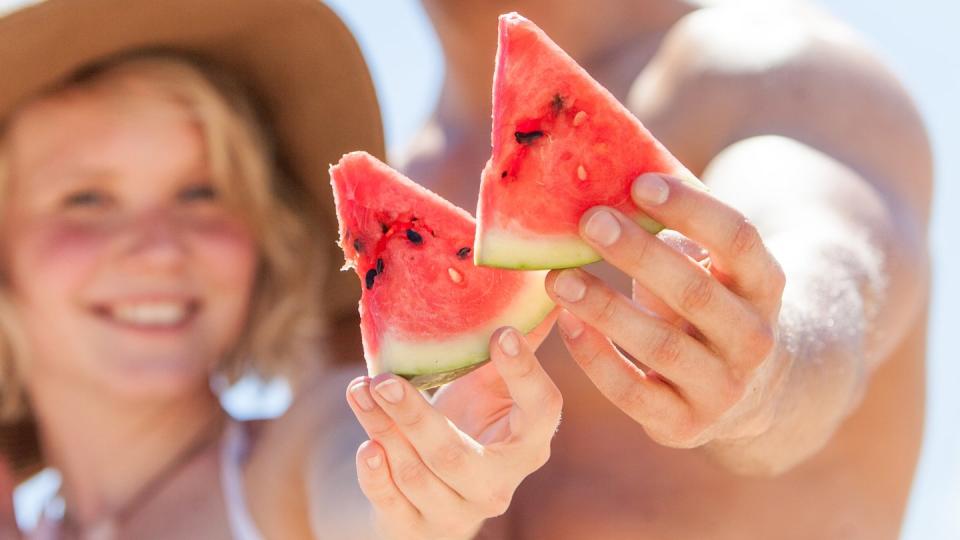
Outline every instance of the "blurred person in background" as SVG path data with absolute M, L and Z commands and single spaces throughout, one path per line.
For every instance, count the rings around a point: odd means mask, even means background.
M 347 150 L 364 149 L 383 155 L 380 119 L 369 76 L 351 35 L 329 9 L 314 1 L 204 0 L 49 0 L 0 17 L 0 223 L 0 538 L 20 538 L 11 499 L 14 486 L 42 466 L 60 472 L 62 485 L 29 538 L 203 538 L 471 538 L 486 517 L 502 513 L 520 481 L 544 462 L 560 415 L 560 396 L 517 331 L 503 328 L 492 339 L 492 363 L 447 387 L 432 404 L 405 381 L 394 377 L 365 378 L 334 366 L 339 352 L 357 347 L 337 325 L 356 328 L 356 278 L 335 272 L 344 259 L 337 248 L 327 166 Z M 296 389 L 292 406 L 277 420 L 235 421 L 222 409 L 215 390 L 247 374 L 288 376 Z
M 514 10 L 531 19 L 617 97 L 685 164 L 711 188 L 710 194 L 693 191 L 673 179 L 650 175 L 637 179 L 632 194 L 639 207 L 675 232 L 653 237 L 616 212 L 593 208 L 581 221 L 581 233 L 608 262 L 591 270 L 554 271 L 547 288 L 564 309 L 559 320 L 563 340 L 547 340 L 540 352 L 565 398 L 565 413 L 550 463 L 525 482 L 506 516 L 488 524 L 516 538 L 583 539 L 897 538 L 908 498 L 922 436 L 929 272 L 927 237 L 932 179 L 931 155 L 924 127 L 903 87 L 851 29 L 807 3 L 674 0 L 490 1 L 422 0 L 437 31 L 446 60 L 446 75 L 435 113 L 400 159 L 412 177 L 464 207 L 475 208 L 478 174 L 490 153 L 491 84 L 498 14 Z

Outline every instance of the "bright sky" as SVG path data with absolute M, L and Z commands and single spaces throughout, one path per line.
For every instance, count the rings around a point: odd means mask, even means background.
M 823 4 L 865 34 L 902 77 L 928 124 L 937 157 L 938 183 L 931 243 L 935 261 L 934 305 L 930 340 L 928 414 L 926 445 L 902 540 L 960 539 L 960 437 L 955 419 L 960 418 L 960 393 L 953 388 L 960 380 L 960 348 L 953 337 L 960 314 L 960 285 L 949 277 L 960 276 L 960 260 L 954 236 L 960 229 L 960 125 L 960 106 L 956 105 L 960 90 L 960 40 L 954 26 L 960 19 L 960 3 L 955 0 L 821 0 Z M 382 102 L 389 143 L 394 151 L 407 142 L 433 106 L 442 73 L 442 57 L 417 0 L 329 0 L 357 34 L 371 66 Z M 1 10 L 24 0 L 0 0 Z

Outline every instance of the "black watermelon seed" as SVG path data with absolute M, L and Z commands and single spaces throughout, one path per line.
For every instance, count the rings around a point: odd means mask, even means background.
M 457 253 L 457 257 L 460 259 L 466 259 L 467 257 L 471 252 L 471 248 L 469 247 L 464 247 L 459 249 Z
M 501 174 L 501 178 L 506 178 L 508 174 L 508 173 L 505 169 Z
M 555 113 L 559 113 L 563 109 L 564 105 L 564 101 L 563 97 L 559 94 L 555 94 L 551 102 L 551 107 Z
M 412 216 L 414 217 L 411 217 L 411 222 L 415 222 L 419 220 L 418 219 L 416 216 Z
M 412 229 L 407 229 L 406 234 L 407 238 L 414 244 L 420 244 L 423 240 L 421 235 Z
M 376 269 L 371 268 L 366 274 L 365 279 L 366 289 L 372 289 L 377 273 Z
M 364 251 L 363 250 L 363 244 L 360 239 L 355 239 L 353 243 L 353 247 L 355 251 L 360 252 Z
M 389 229 L 389 228 L 386 224 L 381 222 L 380 224 L 381 226 L 381 232 L 385 234 Z
M 378 258 L 377 260 L 376 267 L 376 272 L 378 275 L 383 273 L 384 267 L 384 263 L 382 258 Z
M 515 136 L 516 142 L 520 144 L 529 145 L 544 135 L 543 131 L 536 130 L 538 131 L 522 132 L 519 131 L 515 132 Z

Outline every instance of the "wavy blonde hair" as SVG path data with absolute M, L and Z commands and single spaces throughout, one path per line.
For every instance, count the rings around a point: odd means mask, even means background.
M 190 110 L 203 131 L 212 180 L 221 188 L 227 202 L 241 212 L 254 232 L 260 255 L 250 311 L 240 340 L 218 366 L 217 371 L 231 382 L 250 372 L 263 376 L 289 375 L 298 370 L 308 358 L 315 358 L 326 325 L 321 308 L 321 294 L 325 268 L 320 250 L 311 244 L 311 231 L 318 227 L 309 188 L 280 174 L 266 126 L 260 122 L 253 104 L 239 83 L 217 68 L 181 55 L 154 52 L 129 55 L 87 68 L 44 95 L 50 95 L 72 88 L 112 84 L 117 77 L 148 83 Z M 9 295 L 4 269 L 0 266 L 0 420 L 7 422 L 24 419 L 28 411 L 22 378 L 28 354 Z M 5 135 L 0 130 L 0 208 L 2 212 L 10 175 L 5 156 Z

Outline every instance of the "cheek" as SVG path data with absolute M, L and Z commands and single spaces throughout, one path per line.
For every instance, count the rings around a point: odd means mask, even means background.
M 77 292 L 89 281 L 108 253 L 109 233 L 100 229 L 54 224 L 37 224 L 12 235 L 9 257 L 12 269 L 12 279 L 15 290 L 33 299 L 53 295 L 61 300 Z

